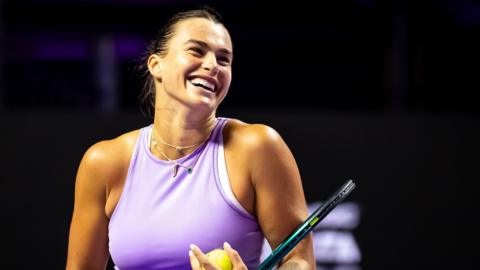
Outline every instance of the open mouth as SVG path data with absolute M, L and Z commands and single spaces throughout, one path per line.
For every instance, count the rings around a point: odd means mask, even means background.
M 216 92 L 216 88 L 214 84 L 208 81 L 201 78 L 196 77 L 196 78 L 191 79 L 187 80 L 193 85 L 197 87 L 200 87 L 208 91 L 212 92 Z

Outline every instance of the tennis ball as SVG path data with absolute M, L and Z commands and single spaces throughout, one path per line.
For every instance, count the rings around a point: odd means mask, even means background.
M 220 249 L 215 249 L 205 254 L 208 258 L 214 265 L 223 270 L 232 270 L 233 266 L 230 259 L 224 250 Z

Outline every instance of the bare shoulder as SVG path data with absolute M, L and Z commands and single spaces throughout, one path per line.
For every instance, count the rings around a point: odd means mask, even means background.
M 121 177 L 128 163 L 130 153 L 134 147 L 138 135 L 138 131 L 133 131 L 110 140 L 101 141 L 93 145 L 85 152 L 77 172 L 75 187 L 74 206 L 70 230 L 67 263 L 67 269 L 104 269 L 108 258 L 108 227 L 109 217 L 105 211 L 112 183 L 121 182 Z
M 255 150 L 255 151 L 278 147 L 284 144 L 284 142 L 280 135 L 276 130 L 269 126 L 264 124 L 252 124 L 246 123 L 236 119 L 230 119 L 224 130 L 224 135 L 228 140 L 225 141 L 225 143 L 231 143 L 240 146 L 246 150 Z
M 285 175 L 291 175 L 290 179 L 296 179 L 298 174 L 298 169 L 294 158 L 289 148 L 279 133 L 270 126 L 262 124 L 248 124 L 238 120 L 232 119 L 225 128 L 224 135 L 228 139 L 224 141 L 226 149 L 230 151 L 231 155 L 238 157 L 238 163 L 247 171 L 252 183 L 257 186 L 260 181 L 269 185 L 275 184 L 280 175 L 272 175 L 271 171 L 281 172 Z M 233 145 L 229 147 L 229 144 Z
M 139 130 L 135 130 L 121 135 L 113 139 L 100 141 L 91 146 L 85 153 L 80 164 L 79 173 L 83 173 L 87 175 L 87 179 L 89 179 L 102 182 L 102 184 L 110 185 L 114 181 L 124 172 L 129 163 L 139 132 Z

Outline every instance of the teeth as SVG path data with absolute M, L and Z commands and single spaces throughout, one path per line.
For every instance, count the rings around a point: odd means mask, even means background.
M 200 85 L 212 91 L 215 91 L 215 85 L 203 79 L 199 78 L 195 78 L 191 80 L 191 83 L 196 85 Z

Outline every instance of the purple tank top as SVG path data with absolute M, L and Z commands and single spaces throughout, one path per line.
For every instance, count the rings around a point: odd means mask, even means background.
M 249 269 L 254 269 L 258 267 L 263 240 L 263 235 L 255 218 L 244 209 L 233 196 L 226 171 L 223 150 L 222 128 L 228 120 L 224 118 L 217 118 L 215 126 L 208 140 L 191 154 L 181 158 L 176 161 L 187 166 L 194 166 L 190 175 L 185 168 L 179 167 L 177 176 L 173 177 L 173 166 L 171 162 L 158 159 L 149 151 L 149 142 L 152 125 L 141 129 L 131 160 L 123 191 L 109 223 L 109 251 L 117 269 L 123 270 L 142 269 L 191 269 L 188 253 L 190 244 L 197 244 L 205 253 L 216 248 L 222 248 L 224 241 L 229 242 L 239 253 Z

